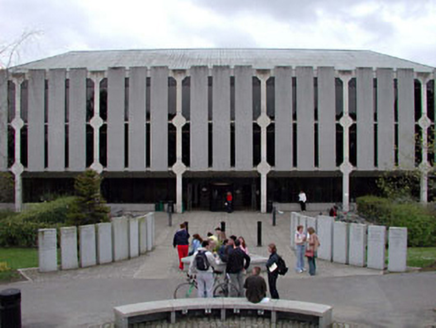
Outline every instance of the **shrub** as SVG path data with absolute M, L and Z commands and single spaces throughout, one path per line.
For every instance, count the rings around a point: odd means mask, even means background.
M 436 243 L 436 219 L 427 208 L 417 203 L 407 203 L 399 204 L 387 199 L 371 196 L 365 196 L 357 199 L 358 208 L 359 214 L 366 218 L 371 222 L 389 227 L 391 226 L 400 227 L 407 227 L 408 231 L 408 245 L 411 247 L 419 247 L 434 246 Z
M 110 210 L 101 194 L 100 188 L 102 180 L 101 176 L 96 172 L 92 170 L 87 170 L 78 176 L 75 181 L 75 186 L 76 198 L 71 207 L 68 216 L 68 223 L 75 226 L 104 222 L 108 222 Z
M 35 247 L 37 244 L 37 237 L 38 229 L 49 228 L 57 228 L 65 225 L 69 208 L 76 198 L 73 197 L 64 197 L 52 202 L 33 204 L 27 209 L 20 213 L 7 217 L 0 221 L 0 247 L 7 247 L 16 246 L 21 247 Z

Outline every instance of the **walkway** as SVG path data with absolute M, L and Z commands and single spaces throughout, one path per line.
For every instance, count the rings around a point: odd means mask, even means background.
M 267 256 L 267 243 L 276 242 L 279 252 L 291 268 L 287 275 L 279 278 L 278 287 L 282 298 L 329 304 L 334 306 L 334 319 L 339 322 L 355 323 L 360 327 L 429 327 L 436 324 L 436 314 L 432 311 L 436 306 L 436 273 L 392 274 L 384 275 L 379 271 L 318 261 L 318 275 L 312 278 L 306 274 L 297 274 L 292 269 L 295 259 L 289 245 L 289 213 L 277 216 L 277 224 L 274 228 L 271 223 L 271 216 L 252 212 L 219 213 L 201 212 L 191 212 L 173 215 L 173 226 L 169 228 L 167 213 L 156 213 L 156 248 L 151 252 L 136 259 L 90 268 L 46 274 L 41 274 L 32 270 L 27 273 L 33 281 L 15 283 L 1 288 L 12 287 L 22 289 L 22 306 L 23 326 L 28 328 L 73 327 L 100 327 L 113 320 L 112 307 L 120 305 L 171 298 L 174 287 L 184 279 L 184 274 L 178 270 L 176 252 L 172 246 L 172 237 L 180 222 L 188 221 L 190 234 L 199 233 L 203 236 L 225 221 L 227 234 L 243 235 L 247 242 L 250 252 Z M 262 237 L 263 247 L 257 247 L 257 221 L 262 221 L 263 231 Z

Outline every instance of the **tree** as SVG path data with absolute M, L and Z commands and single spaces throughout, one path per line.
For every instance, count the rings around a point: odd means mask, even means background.
M 104 222 L 108 222 L 110 210 L 101 194 L 100 188 L 102 180 L 101 176 L 93 170 L 89 169 L 77 177 L 74 185 L 76 196 L 76 200 L 71 207 L 68 216 L 68 223 L 76 226 Z

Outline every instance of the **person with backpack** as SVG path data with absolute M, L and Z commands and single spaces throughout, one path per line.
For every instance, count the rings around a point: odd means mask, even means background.
M 279 257 L 277 253 L 277 251 L 276 244 L 272 243 L 268 245 L 268 250 L 270 254 L 269 258 L 266 264 L 268 276 L 268 283 L 271 296 L 272 299 L 279 299 L 279 294 L 276 286 L 279 273 L 279 267 L 278 265 L 279 261 Z
M 180 230 L 177 231 L 174 236 L 173 241 L 173 246 L 174 248 L 178 247 L 177 248 L 179 259 L 179 266 L 180 270 L 184 270 L 184 264 L 183 266 L 182 258 L 187 257 L 189 252 L 189 238 L 190 236 L 186 229 L 186 227 L 185 223 L 181 223 L 183 224 L 180 224 Z
M 213 275 L 214 269 L 218 267 L 219 263 L 219 260 L 215 258 L 211 251 L 211 246 L 208 240 L 204 240 L 200 248 L 194 253 L 193 258 L 190 264 L 189 271 L 189 275 L 196 275 L 197 284 L 198 292 L 198 297 L 201 298 L 205 297 L 208 298 L 213 298 L 213 291 L 214 279 Z
M 228 258 L 227 262 L 226 271 L 229 274 L 230 282 L 239 289 L 236 292 L 233 287 L 229 294 L 233 297 L 244 297 L 243 290 L 244 283 L 243 278 L 243 271 L 248 269 L 251 259 L 240 247 L 240 242 L 237 238 L 234 242 L 234 249 L 228 253 Z

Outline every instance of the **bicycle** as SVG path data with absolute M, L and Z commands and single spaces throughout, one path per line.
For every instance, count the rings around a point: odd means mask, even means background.
M 221 281 L 220 277 L 223 273 L 222 272 L 214 271 L 214 278 L 213 297 L 228 297 L 231 293 L 232 289 L 236 295 L 239 289 L 228 280 L 230 280 L 228 274 L 223 275 L 225 280 Z M 182 283 L 177 286 L 174 292 L 173 297 L 174 299 L 183 298 L 196 298 L 198 294 L 198 285 L 195 276 L 191 276 L 187 274 L 187 282 Z

